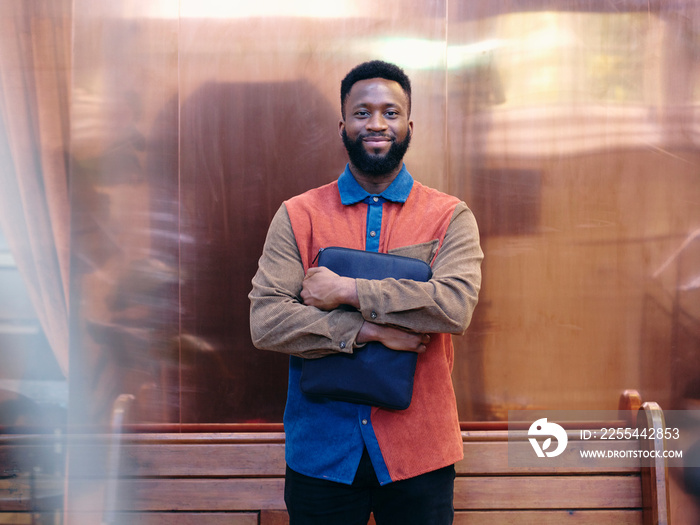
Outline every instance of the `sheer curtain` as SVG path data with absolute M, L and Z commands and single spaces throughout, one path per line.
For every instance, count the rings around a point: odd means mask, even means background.
M 69 102 L 71 2 L 66 0 L 3 0 L 0 4 L 0 225 L 5 233 L 18 267 L 24 278 L 37 314 L 63 373 L 68 376 L 68 303 L 70 219 L 67 174 L 69 135 Z

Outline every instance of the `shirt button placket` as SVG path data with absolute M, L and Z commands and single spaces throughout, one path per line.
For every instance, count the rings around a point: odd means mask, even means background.
M 367 221 L 367 233 L 366 250 L 375 252 L 379 250 L 379 239 L 381 227 L 383 202 L 381 197 L 374 195 L 365 200 L 369 206 Z

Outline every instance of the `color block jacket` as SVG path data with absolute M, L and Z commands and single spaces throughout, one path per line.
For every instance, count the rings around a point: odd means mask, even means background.
M 370 195 L 357 184 L 348 167 L 338 180 L 285 201 L 272 221 L 251 293 L 251 333 L 256 347 L 291 354 L 287 404 L 285 411 L 286 455 L 288 466 L 301 474 L 352 484 L 363 449 L 367 448 L 381 484 L 408 478 L 455 463 L 463 457 L 455 397 L 451 379 L 454 352 L 450 335 L 465 332 L 476 304 L 481 280 L 480 265 L 483 257 L 474 216 L 462 201 L 414 181 L 404 167 L 391 185 L 380 195 Z M 349 403 L 312 398 L 299 391 L 301 359 L 318 358 L 333 352 L 351 352 L 357 347 L 356 338 L 364 321 L 388 324 L 432 335 L 426 353 L 419 354 L 411 406 L 402 412 Z M 432 265 L 433 277 L 427 283 L 392 279 L 377 281 L 358 279 L 356 284 L 360 305 L 359 311 L 336 310 L 328 313 L 301 303 L 302 279 L 322 247 L 337 246 L 398 254 L 421 259 Z

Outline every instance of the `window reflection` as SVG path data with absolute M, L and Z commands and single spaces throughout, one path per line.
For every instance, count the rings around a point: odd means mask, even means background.
M 29 294 L 5 236 L 0 228 L 0 316 L 0 428 L 4 432 L 19 432 L 30 427 L 34 431 L 52 432 L 66 425 L 68 396 L 66 380 L 54 356 L 31 302 Z

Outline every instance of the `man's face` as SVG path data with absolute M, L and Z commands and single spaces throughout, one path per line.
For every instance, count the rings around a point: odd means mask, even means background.
M 409 102 L 406 94 L 397 82 L 379 78 L 359 81 L 353 85 L 344 103 L 345 117 L 339 124 L 339 131 L 349 155 L 351 164 L 366 175 L 375 176 L 387 175 L 399 168 L 410 143 L 413 125 L 409 118 Z

